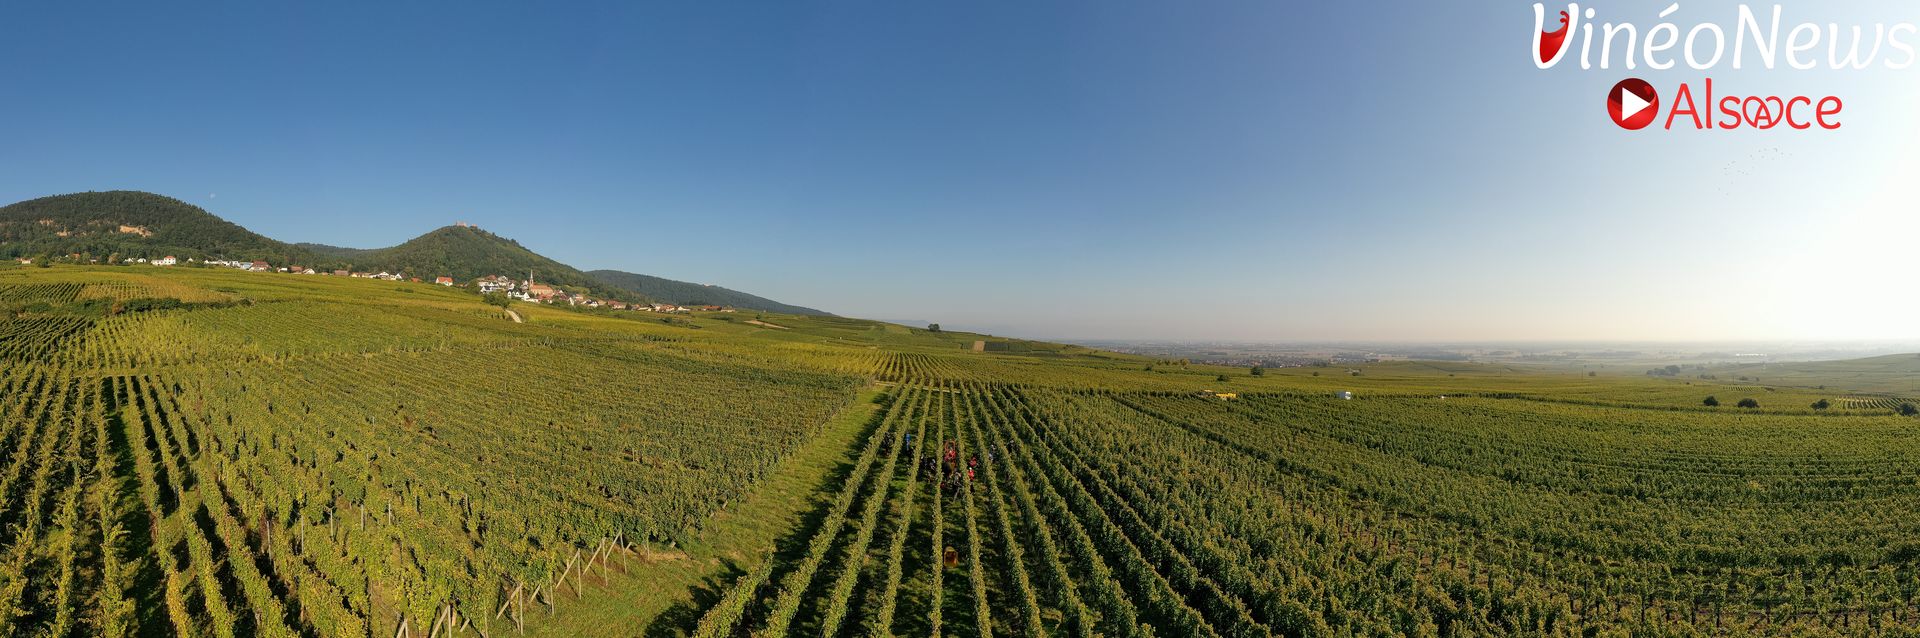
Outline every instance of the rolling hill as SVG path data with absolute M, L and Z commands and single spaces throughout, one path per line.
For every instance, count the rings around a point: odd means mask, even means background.
M 331 258 L 350 262 L 353 269 L 402 272 L 421 277 L 450 276 L 461 282 L 492 274 L 523 278 L 531 271 L 536 280 L 542 283 L 589 290 L 596 295 L 631 301 L 647 300 L 647 295 L 596 278 L 564 264 L 531 251 L 513 240 L 470 226 L 447 226 L 429 232 L 399 245 L 381 249 L 352 249 L 309 244 L 305 246 Z
M 79 193 L 38 198 L 0 207 L 0 258 L 79 254 L 86 259 L 106 260 L 116 254 L 126 258 L 174 256 L 185 258 L 263 259 L 275 263 L 314 262 L 318 257 L 309 249 L 267 238 L 180 200 L 135 190 Z
M 323 244 L 301 242 L 293 245 L 313 252 L 324 257 L 341 259 L 350 261 L 362 258 L 370 254 L 378 252 L 382 249 L 365 249 L 334 246 Z
M 174 256 L 184 259 L 264 260 L 275 265 L 303 264 L 317 268 L 401 272 L 421 278 L 448 276 L 464 281 L 491 274 L 523 278 L 531 271 L 537 281 L 623 301 L 659 300 L 679 304 L 712 304 L 795 314 L 828 315 L 820 310 L 780 303 L 743 292 L 619 271 L 585 272 L 539 254 L 513 240 L 472 226 L 445 226 L 393 247 L 364 249 L 309 243 L 286 243 L 257 234 L 194 205 L 170 197 L 138 191 L 106 191 L 48 196 L 0 207 L 0 258 L 76 255 L 79 262 Z
M 719 305 L 778 313 L 827 316 L 832 314 L 820 310 L 778 302 L 751 294 L 712 285 L 698 284 L 615 270 L 596 270 L 586 274 L 614 286 L 639 293 L 656 300 L 682 305 Z
M 1908 353 L 1844 360 L 1748 364 L 1713 368 L 1713 373 L 1722 378 L 1752 378 L 1755 383 L 1807 387 L 1835 386 L 1857 392 L 1868 392 L 1911 397 L 1920 396 L 1920 354 Z

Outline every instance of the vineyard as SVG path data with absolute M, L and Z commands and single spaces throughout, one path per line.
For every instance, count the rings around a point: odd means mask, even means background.
M 526 323 L 511 322 L 472 295 L 428 285 L 214 272 L 57 268 L 0 272 L 0 615 L 0 636 L 487 636 L 508 635 L 883 636 L 1916 635 L 1920 614 L 1920 420 L 1900 414 L 1896 395 L 1474 367 L 1383 364 L 1339 375 L 1292 369 L 1263 374 L 1059 348 L 1020 355 L 966 352 L 970 338 L 838 318 L 777 317 L 778 330 L 715 313 L 666 322 L 520 305 Z M 1731 407 L 1751 395 L 1764 407 Z
M 1340 401 L 1329 397 L 1269 395 L 1233 402 L 1171 394 L 1066 393 L 1004 385 L 939 383 L 905 388 L 870 441 L 803 557 L 743 575 L 701 621 L 696 635 L 1380 635 L 1576 635 L 1608 627 L 1653 634 L 1888 633 L 1920 623 L 1920 550 L 1883 511 L 1911 511 L 1920 469 L 1910 453 L 1919 437 L 1911 422 L 1887 417 L 1840 425 L 1813 418 L 1771 417 L 1734 445 L 1708 420 L 1617 414 L 1524 401 Z M 952 481 L 938 453 L 950 442 L 977 476 Z M 1619 430 L 1597 431 L 1594 418 L 1616 419 Z
M 0 539 L 8 568 L 0 571 L 0 635 L 453 635 L 457 630 L 498 631 L 508 602 L 519 624 L 535 607 L 553 614 L 588 572 L 697 534 L 707 514 L 735 498 L 851 399 L 861 382 L 854 377 L 676 356 L 642 334 L 588 340 L 562 321 L 542 332 L 437 308 L 369 310 L 337 300 L 281 300 L 238 306 L 98 317 L 59 311 L 112 284 L 33 284 L 0 288 L 9 297 L 48 305 L 0 323 L 0 355 L 15 363 L 4 370 Z

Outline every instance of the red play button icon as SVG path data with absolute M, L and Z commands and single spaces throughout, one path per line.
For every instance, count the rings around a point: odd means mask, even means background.
M 1638 130 L 1647 126 L 1657 117 L 1659 109 L 1659 99 L 1657 93 L 1651 85 L 1645 81 L 1637 78 L 1628 78 L 1614 85 L 1608 94 L 1607 101 L 1608 113 L 1616 124 L 1628 130 Z

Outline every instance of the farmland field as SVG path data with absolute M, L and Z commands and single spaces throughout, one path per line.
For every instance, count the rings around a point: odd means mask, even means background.
M 468 293 L 425 284 L 190 269 L 61 267 L 0 272 L 0 636 L 880 635 L 1031 636 L 1915 635 L 1920 607 L 1920 420 L 1899 413 L 1920 390 L 1879 375 L 1869 387 L 1849 387 L 1805 367 L 1786 385 L 1600 375 L 1560 369 L 1406 362 L 1264 371 L 1183 364 L 1045 343 L 1002 354 L 967 351 L 975 336 L 833 317 L 727 314 L 584 313 L 519 303 L 520 324 Z

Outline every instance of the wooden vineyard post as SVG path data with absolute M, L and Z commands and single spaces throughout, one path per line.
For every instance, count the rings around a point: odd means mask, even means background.
M 608 559 L 609 560 L 614 547 L 611 539 L 603 539 L 600 544 L 595 553 L 594 558 L 590 560 L 589 565 L 597 562 L 600 568 L 603 587 L 609 583 Z
M 500 619 L 510 608 L 513 613 L 512 619 L 515 624 L 516 632 L 524 632 L 523 616 L 523 607 L 525 583 L 516 580 L 516 585 L 506 597 L 496 614 L 494 619 Z
M 516 603 L 519 601 L 519 595 L 525 584 L 516 582 L 516 587 L 512 589 L 496 612 L 494 619 L 500 619 L 510 607 L 514 607 L 518 616 Z
M 575 580 L 574 585 L 576 600 L 583 598 L 584 574 L 585 568 L 584 564 L 580 570 L 572 572 Z M 570 568 L 579 557 L 581 553 L 577 548 L 572 559 L 569 564 Z M 566 575 L 563 571 L 563 580 Z
M 604 538 L 596 544 L 595 550 L 589 558 L 587 564 L 584 569 L 591 570 L 600 566 L 601 557 L 606 547 L 608 541 Z M 604 585 L 605 581 L 603 572 L 602 576 Z

